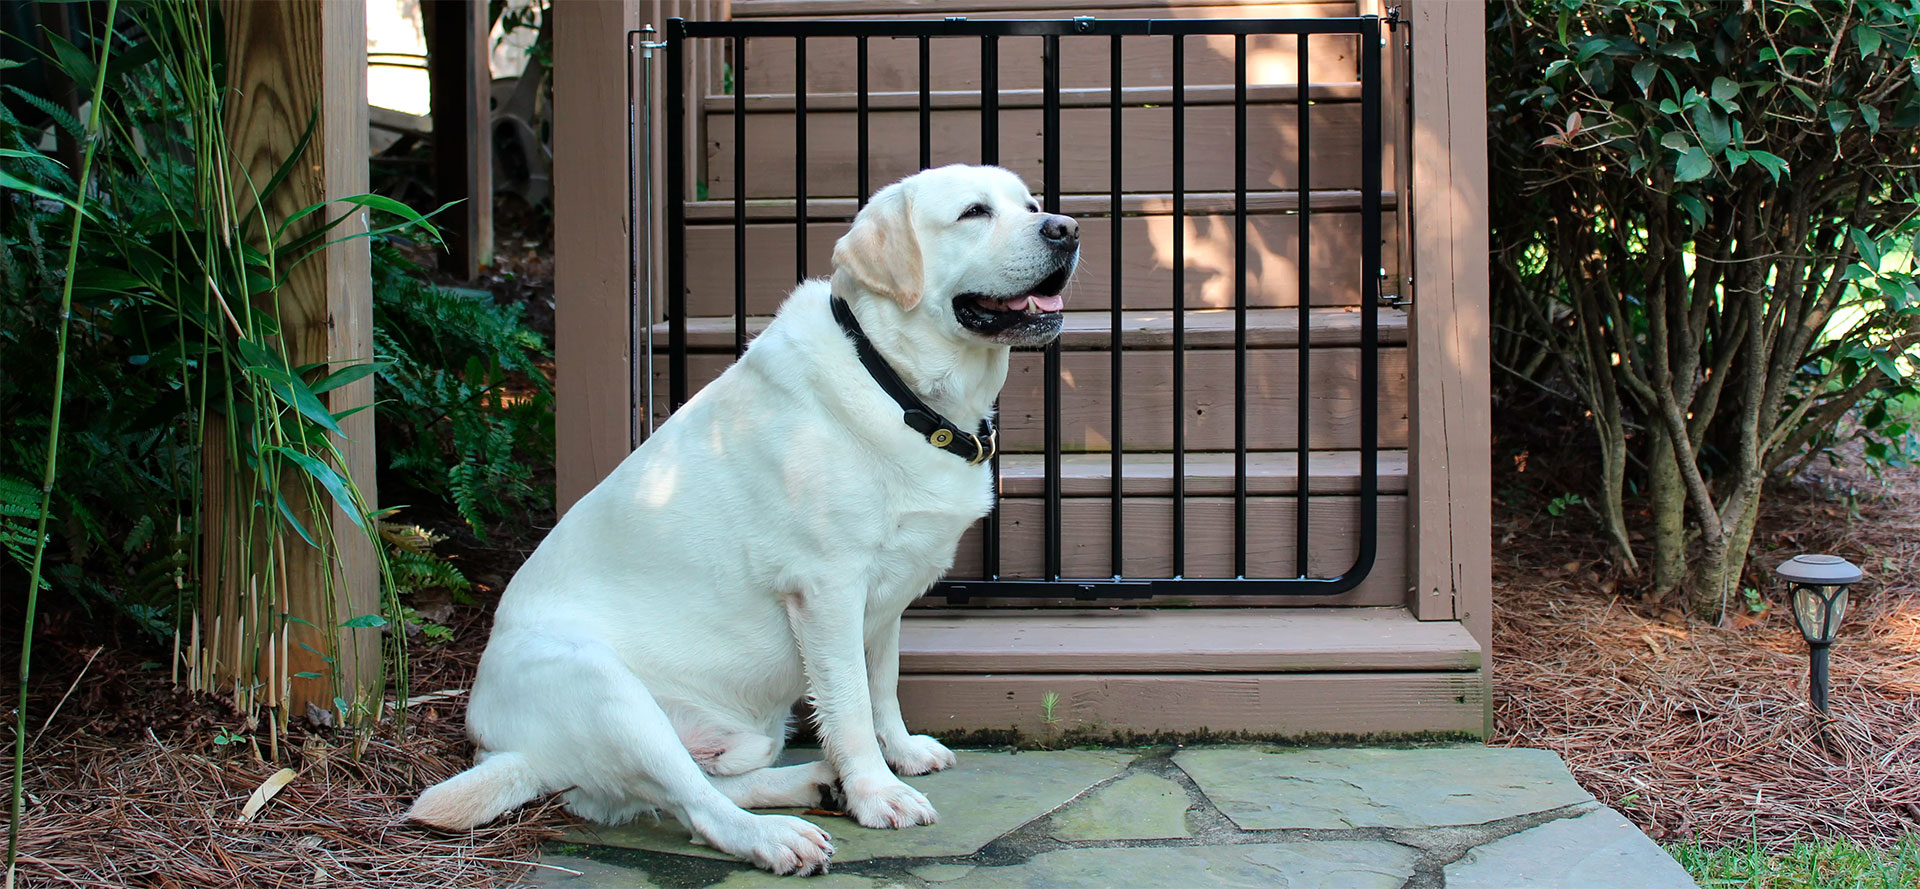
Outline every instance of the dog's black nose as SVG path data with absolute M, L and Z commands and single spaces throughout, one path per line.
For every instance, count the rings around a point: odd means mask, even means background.
M 1057 215 L 1049 215 L 1043 220 L 1040 230 L 1041 237 L 1050 244 L 1059 248 L 1067 248 L 1077 245 L 1079 234 L 1079 228 L 1077 221 L 1069 217 Z

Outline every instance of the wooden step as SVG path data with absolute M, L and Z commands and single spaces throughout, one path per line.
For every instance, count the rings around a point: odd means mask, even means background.
M 1243 203 L 1249 216 L 1298 213 L 1301 208 L 1301 193 L 1296 190 L 1249 190 Z M 1187 216 L 1232 216 L 1236 198 L 1232 191 L 1209 192 L 1187 191 L 1182 209 Z M 1126 192 L 1121 196 L 1120 211 L 1125 216 L 1163 216 L 1173 214 L 1173 202 L 1171 193 Z M 851 222 L 862 203 L 853 198 L 809 197 L 806 214 L 810 221 Z M 789 197 L 746 200 L 745 217 L 752 222 L 782 222 L 791 224 L 795 217 L 796 202 Z M 1362 208 L 1362 193 L 1352 190 L 1314 190 L 1307 193 L 1308 208 L 1315 212 L 1356 212 Z M 704 200 L 685 203 L 686 217 L 691 225 L 724 224 L 730 228 L 735 215 L 734 201 Z M 1112 202 L 1108 194 L 1061 195 L 1059 213 L 1077 217 L 1103 216 L 1112 212 Z M 1395 192 L 1381 192 L 1382 209 L 1392 209 L 1398 206 Z
M 1472 671 L 1481 666 L 1480 646 L 1458 622 L 1420 622 L 1403 607 L 1374 608 L 1226 609 L 1105 609 L 1075 612 L 1031 610 L 929 610 L 912 612 L 902 624 L 900 669 L 903 674 L 1074 673 L 1092 674 L 1349 671 Z
M 792 114 L 797 107 L 793 93 L 775 93 L 757 90 L 745 95 L 745 114 Z M 877 92 L 868 90 L 868 112 L 917 111 L 922 97 L 918 90 Z M 806 106 L 809 113 L 858 111 L 858 92 L 821 92 L 809 86 Z M 936 110 L 978 110 L 983 106 L 980 91 L 941 89 L 928 91 L 928 108 Z M 1187 106 L 1230 105 L 1237 101 L 1233 84 L 1187 85 L 1182 94 Z M 1309 83 L 1307 97 L 1312 103 L 1355 102 L 1362 100 L 1360 82 Z M 1112 95 L 1107 87 L 1061 88 L 1058 97 L 1062 108 L 1110 107 Z M 1298 103 L 1299 86 L 1294 83 L 1248 86 L 1247 101 L 1251 105 Z M 1170 86 L 1123 86 L 1120 99 L 1123 107 L 1171 104 L 1173 92 Z M 994 94 L 998 109 L 1044 108 L 1045 92 L 1040 89 L 1001 89 Z M 736 106 L 734 94 L 708 94 L 701 103 L 708 114 L 733 114 Z
M 807 115 L 807 194 L 811 197 L 858 197 L 856 113 L 824 111 Z M 1311 189 L 1355 189 L 1360 185 L 1360 105 L 1353 103 L 1311 104 Z M 1293 106 L 1268 104 L 1247 108 L 1246 181 L 1281 188 L 1299 188 L 1299 122 Z M 1185 110 L 1185 189 L 1230 192 L 1235 184 L 1234 108 L 1221 105 L 1201 105 Z M 1143 191 L 1172 191 L 1173 114 L 1170 106 L 1124 108 L 1122 115 L 1124 188 Z M 1059 113 L 1060 144 L 1073 147 L 1060 172 L 1060 193 L 1107 193 L 1111 187 L 1110 116 L 1105 108 L 1062 108 Z M 747 196 L 753 198 L 791 197 L 796 194 L 795 116 L 758 114 L 748 119 Z M 913 111 L 876 111 L 869 115 L 869 176 L 872 187 L 893 181 L 920 170 L 920 115 Z M 999 114 L 998 162 L 1034 183 L 1043 181 L 1042 109 L 1013 107 Z M 980 162 L 981 116 L 976 110 L 944 109 L 930 113 L 931 165 Z M 731 113 L 707 115 L 706 195 L 715 200 L 734 196 L 735 121 Z M 1394 181 L 1390 158 L 1383 161 L 1383 181 Z
M 1122 739 L 1157 732 L 1267 735 L 1441 733 L 1481 734 L 1487 702 L 1481 645 L 1456 621 L 1417 621 L 1402 608 L 1006 610 L 912 611 L 902 625 L 900 696 L 909 728 L 946 736 L 1010 732 L 1028 738 Z
M 1309 303 L 1316 306 L 1351 306 L 1360 303 L 1364 275 L 1378 271 L 1361 269 L 1362 214 L 1330 208 L 1313 212 L 1309 219 Z M 1175 218 L 1167 214 L 1121 217 L 1120 296 L 1125 309 L 1166 309 L 1173 303 Z M 1187 216 L 1180 227 L 1186 271 L 1179 294 L 1188 309 L 1222 308 L 1234 305 L 1235 219 L 1230 211 Z M 1291 214 L 1248 215 L 1245 294 L 1250 307 L 1293 307 L 1299 303 L 1299 216 Z M 686 231 L 688 311 L 691 316 L 733 314 L 736 233 L 732 225 L 694 225 Z M 793 223 L 754 223 L 745 227 L 747 314 L 772 314 L 801 277 L 796 261 L 796 231 Z M 1065 294 L 1072 310 L 1107 310 L 1115 296 L 1111 217 L 1081 217 L 1082 261 Z M 829 275 L 833 246 L 848 230 L 845 222 L 815 222 L 807 226 L 807 276 Z M 1380 258 L 1387 271 L 1384 293 L 1398 293 L 1397 250 L 1386 249 Z
M 968 9 L 973 0 L 895 3 L 849 3 L 804 0 L 768 7 L 780 12 L 743 12 L 743 3 L 732 4 L 733 18 L 848 19 L 936 19 L 958 14 L 974 20 L 1059 19 L 1083 15 L 1106 19 L 1346 17 L 1356 14 L 1353 3 L 1237 3 L 1231 2 L 1138 4 L 1122 0 L 1087 0 L 1043 6 L 987 0 L 988 9 Z M 794 39 L 754 38 L 746 42 L 743 81 L 748 93 L 792 93 L 796 74 Z M 809 92 L 853 92 L 857 86 L 856 41 L 851 38 L 810 38 L 808 45 L 807 85 Z M 910 39 L 869 39 L 869 91 L 919 91 L 919 41 Z M 929 39 L 930 81 L 944 90 L 980 90 L 981 53 L 979 37 Z M 1060 84 L 1064 89 L 1107 87 L 1111 71 L 1109 37 L 1061 38 Z M 1298 79 L 1297 39 L 1294 35 L 1250 35 L 1247 41 L 1250 85 L 1293 83 Z M 1123 47 L 1122 86 L 1164 86 L 1172 82 L 1170 38 L 1132 38 Z M 1042 38 L 1002 37 L 997 41 L 999 58 L 997 84 L 1002 91 L 1042 87 Z M 1233 84 L 1232 36 L 1188 37 L 1185 75 L 1189 85 Z M 1322 35 L 1309 38 L 1309 78 L 1312 83 L 1353 80 L 1357 71 L 1356 39 L 1350 35 Z M 708 75 L 711 85 L 723 83 L 718 69 Z
M 1356 450 L 1308 452 L 1309 494 L 1353 494 L 1360 489 L 1361 453 Z M 1298 453 L 1293 451 L 1248 453 L 1245 470 L 1249 495 L 1295 495 L 1298 490 Z M 1192 452 L 1185 456 L 1185 492 L 1190 496 L 1230 496 L 1234 493 L 1236 461 L 1232 452 Z M 1078 453 L 1061 456 L 1061 491 L 1066 497 L 1108 497 L 1112 491 L 1112 468 L 1109 454 Z M 1174 456 L 1169 453 L 1122 453 L 1123 496 L 1171 496 Z M 1000 490 L 1003 497 L 1041 497 L 1045 491 L 1045 458 L 1039 453 L 1003 454 L 1000 463 Z M 1407 489 L 1407 451 L 1387 450 L 1377 454 L 1377 492 L 1403 495 Z
M 1282 309 L 1250 309 L 1247 313 L 1247 343 L 1250 348 L 1297 347 L 1299 339 L 1298 309 Z M 1126 311 L 1122 313 L 1121 344 L 1127 350 L 1168 350 L 1172 344 L 1172 313 L 1164 311 Z M 1357 309 L 1310 309 L 1309 342 L 1312 347 L 1358 346 L 1363 320 Z M 1236 324 L 1235 312 L 1223 309 L 1190 310 L 1184 318 L 1186 347 L 1198 349 L 1232 348 Z M 1105 312 L 1068 311 L 1060 339 L 1065 350 L 1109 350 L 1112 345 L 1111 315 Z M 728 317 L 694 317 L 687 319 L 686 332 L 689 351 L 731 353 L 735 345 L 735 319 Z M 1406 341 L 1407 312 L 1383 307 L 1378 316 L 1378 343 L 1403 346 Z M 747 335 L 750 340 L 764 330 L 772 317 L 758 314 L 747 318 Z M 665 321 L 653 326 L 656 349 L 665 350 L 670 332 Z
M 1484 736 L 1489 703 L 1487 686 L 1477 673 L 1460 671 L 1190 674 L 1027 674 L 998 672 L 988 675 L 909 674 L 901 677 L 897 688 L 908 729 L 959 742 L 1007 744 L 1018 741 L 1137 744 L 1166 737 L 1241 740 L 1248 738 L 1359 737 L 1375 740 L 1397 736 Z
M 1313 388 L 1307 408 L 1311 449 L 1332 450 L 1358 448 L 1360 349 L 1330 346 L 1311 350 L 1308 367 Z M 1203 349 L 1186 354 L 1183 407 L 1187 447 L 1193 451 L 1233 450 L 1234 355 L 1230 350 Z M 1141 452 L 1172 450 L 1172 404 L 1171 351 L 1139 351 L 1122 356 L 1123 446 Z M 1069 351 L 1061 354 L 1062 387 L 1061 422 L 1064 451 L 1107 451 L 1111 412 L 1112 369 L 1109 352 Z M 1248 447 L 1257 450 L 1291 450 L 1298 445 L 1295 417 L 1298 359 L 1292 350 L 1265 349 L 1248 352 Z M 1039 452 L 1042 442 L 1044 357 L 1040 352 L 1016 351 L 1012 357 L 1009 378 L 1001 394 L 1001 450 L 1008 452 Z M 1379 350 L 1378 445 L 1389 450 L 1408 445 L 1408 352 L 1397 346 Z M 731 351 L 688 355 L 689 392 L 697 391 L 734 361 Z M 654 357 L 655 423 L 665 421 L 668 360 L 662 349 Z
M 1189 496 L 1185 508 L 1185 567 L 1175 571 L 1173 501 L 1167 496 L 1127 496 L 1122 503 L 1122 576 L 1134 578 L 1234 578 L 1235 502 L 1231 496 Z M 1359 587 L 1347 593 L 1328 598 L 1268 597 L 1257 602 L 1264 606 L 1393 605 L 1406 601 L 1406 495 L 1384 493 L 1377 500 L 1375 563 Z M 1062 500 L 1061 578 L 1113 578 L 1110 503 L 1105 497 L 1069 497 Z M 1296 500 L 1289 496 L 1255 496 L 1247 499 L 1248 537 L 1247 577 L 1286 578 L 1301 576 L 1295 561 Z M 1309 562 L 1306 577 L 1338 577 L 1356 566 L 1360 526 L 1360 499 L 1349 495 L 1313 496 L 1309 502 Z M 1045 517 L 1043 500 L 1036 497 L 1007 497 L 1000 502 L 1001 538 L 999 576 L 1006 579 L 1045 578 Z M 983 578 L 980 527 L 963 535 L 949 578 L 958 580 Z

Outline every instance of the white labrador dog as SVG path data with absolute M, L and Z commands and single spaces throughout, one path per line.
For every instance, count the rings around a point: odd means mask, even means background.
M 1016 175 L 996 167 L 949 166 L 920 173 L 880 190 L 835 247 L 833 278 L 801 283 L 742 359 L 689 401 L 566 515 L 509 583 L 472 691 L 467 725 L 478 750 L 474 767 L 423 792 L 408 816 L 444 828 L 470 828 L 545 793 L 561 791 L 571 812 L 593 821 L 616 824 L 657 808 L 677 817 L 697 839 L 776 873 L 823 873 L 832 850 L 829 835 L 801 818 L 750 814 L 741 807 L 818 805 L 835 798 L 864 827 L 895 828 L 935 822 L 930 801 L 898 779 L 954 765 L 954 754 L 930 736 L 908 734 L 896 696 L 902 610 L 951 567 L 962 532 L 990 509 L 990 409 L 1008 373 L 1010 346 L 1047 344 L 1062 328 L 1062 291 L 1078 260 L 1078 226 L 1071 218 L 1044 213 Z M 811 699 L 825 760 L 775 768 L 793 706 L 803 695 Z M 895 372 L 904 385 L 891 394 L 882 381 Z

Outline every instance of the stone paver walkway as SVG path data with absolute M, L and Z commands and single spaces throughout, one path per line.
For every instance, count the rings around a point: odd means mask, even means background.
M 803 883 L 819 889 L 959 889 L 1171 887 L 1246 887 L 1298 889 L 1692 889 L 1696 885 L 1672 859 L 1618 814 L 1582 791 L 1556 755 L 1546 751 L 1458 746 L 1403 749 L 1223 746 L 1046 752 L 960 751 L 956 768 L 908 781 L 930 797 L 941 813 L 938 825 L 895 831 L 865 830 L 844 817 L 807 815 L 832 833 L 837 849 L 830 874 Z M 581 872 L 578 876 L 548 867 L 529 875 L 530 885 L 568 889 L 721 889 L 798 884 L 798 879 L 774 877 L 690 841 L 676 821 L 645 819 L 623 827 L 580 829 L 553 846 L 542 863 Z

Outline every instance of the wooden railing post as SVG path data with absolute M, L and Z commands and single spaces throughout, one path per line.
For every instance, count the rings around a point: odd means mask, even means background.
M 308 150 L 265 207 L 269 227 L 311 203 L 368 191 L 365 3 L 304 0 L 271 3 L 227 0 L 219 5 L 224 19 L 230 95 L 225 126 L 236 186 L 245 178 L 262 188 L 294 149 L 318 107 L 315 127 Z M 321 678 L 292 679 L 290 713 L 301 714 L 309 701 L 329 710 L 336 694 L 351 703 L 368 691 L 377 695 L 382 674 L 379 630 L 341 628 L 339 624 L 359 615 L 380 614 L 379 573 L 372 543 L 337 506 L 328 507 L 340 558 L 334 563 L 298 537 L 259 544 L 276 548 L 285 570 L 278 582 L 239 576 L 232 549 L 247 534 L 254 485 L 233 461 L 222 435 L 211 434 L 206 448 L 205 583 L 202 629 L 209 637 L 218 618 L 225 638 L 211 650 L 217 687 L 236 682 L 251 689 L 268 678 L 255 675 L 260 626 L 242 627 L 237 611 L 259 589 L 284 588 L 285 603 L 264 603 L 291 616 L 289 641 L 274 670 L 285 677 L 308 672 Z M 370 257 L 367 241 L 337 243 L 292 269 L 277 295 L 283 346 L 291 363 L 368 361 L 372 356 Z M 370 504 L 376 502 L 373 411 L 370 407 L 339 421 L 345 435 L 337 441 L 349 471 Z M 332 412 L 372 403 L 373 380 L 370 376 L 325 394 Z M 332 232 L 334 239 L 365 229 L 365 217 L 358 214 Z M 234 188 L 242 214 L 252 211 L 252 188 Z M 322 653 L 331 651 L 336 664 L 327 664 Z
M 644 4 L 638 1 L 554 3 L 554 98 L 555 306 L 557 506 L 563 511 L 609 473 L 631 451 L 631 424 L 634 411 L 629 251 L 636 233 L 627 187 L 630 175 L 628 121 L 628 34 L 640 26 Z
M 1460 619 L 1486 650 L 1490 643 L 1491 595 L 1489 289 L 1489 239 L 1484 6 L 1474 3 L 1421 0 L 1401 4 L 1412 27 L 1411 207 L 1413 278 L 1409 341 L 1413 371 L 1410 496 L 1412 585 L 1410 606 L 1422 620 Z

